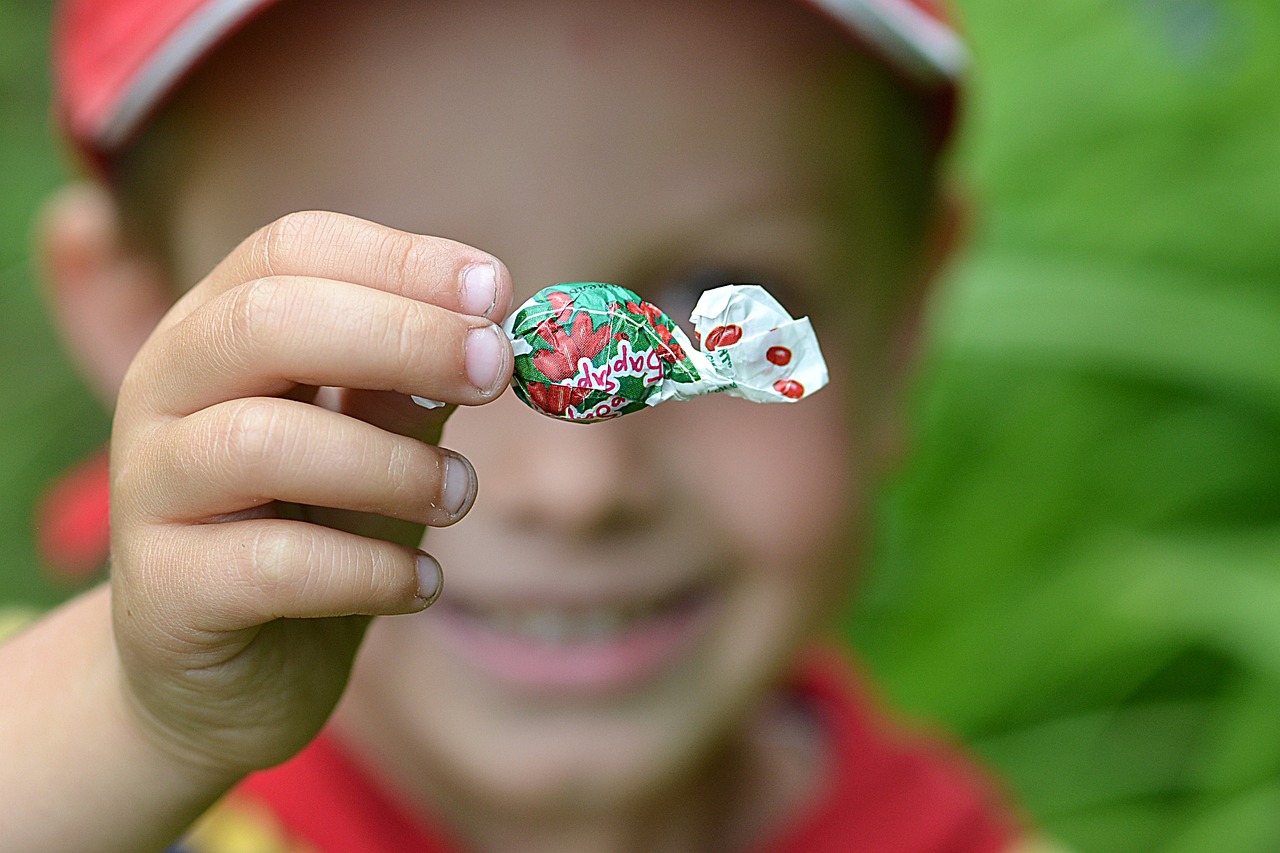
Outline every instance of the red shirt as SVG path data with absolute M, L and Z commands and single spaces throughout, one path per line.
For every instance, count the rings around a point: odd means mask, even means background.
M 938 740 L 916 734 L 887 718 L 870 700 L 844 660 L 834 653 L 819 653 L 805 662 L 791 687 L 798 700 L 808 703 L 824 729 L 833 769 L 821 795 L 774 838 L 757 848 L 757 853 L 847 853 L 995 853 L 1008 850 L 1020 836 L 1018 822 L 1000 800 L 991 781 L 957 751 Z M 267 842 L 252 849 L 270 853 L 462 853 L 462 849 L 437 829 L 414 818 L 328 735 L 323 735 L 290 762 L 251 777 L 177 850 L 186 853 L 222 853 L 231 849 L 229 838 L 252 832 Z

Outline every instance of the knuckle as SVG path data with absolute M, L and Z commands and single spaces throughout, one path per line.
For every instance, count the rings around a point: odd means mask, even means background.
M 260 229 L 254 242 L 252 252 L 256 261 L 255 267 L 264 270 L 267 275 L 274 275 L 291 267 L 290 260 L 319 242 L 327 217 L 321 211 L 295 211 L 282 216 Z
M 109 510 L 111 517 L 111 528 L 113 532 L 121 528 L 121 520 L 128 516 L 137 503 L 137 497 L 146 494 L 147 487 L 146 478 L 140 470 L 140 465 L 131 460 L 125 461 L 125 453 L 116 453 L 113 462 L 113 469 L 110 474 L 109 485 Z
M 410 374 L 421 373 L 440 349 L 438 341 L 432 342 L 439 336 L 428 330 L 422 310 L 415 308 L 404 312 L 395 320 L 395 327 L 392 333 L 395 358 L 400 369 Z
M 386 463 L 388 471 L 396 481 L 406 481 L 413 477 L 413 471 L 418 460 L 414 448 L 408 444 L 407 440 L 399 439 L 391 442 Z
M 146 378 L 140 376 L 142 359 L 134 358 L 127 367 L 120 383 L 116 398 L 116 406 L 117 420 L 122 419 L 124 413 L 132 411 L 138 404 L 139 399 L 146 395 L 138 393 L 146 390 L 148 386 Z
M 223 334 L 214 338 L 224 340 L 229 348 L 253 353 L 260 352 L 272 339 L 269 330 L 282 327 L 288 292 L 279 279 L 272 277 L 265 277 L 248 282 L 233 289 L 228 293 L 224 321 Z
M 399 439 L 392 442 L 385 464 L 393 490 L 391 498 L 398 505 L 407 508 L 411 507 L 420 512 L 425 512 L 428 508 L 427 503 L 434 491 L 430 486 L 423 488 L 423 471 L 426 466 L 424 455 L 425 449 L 410 439 Z
M 280 420 L 279 407 L 275 400 L 264 398 L 245 398 L 227 404 L 222 422 L 208 425 L 220 434 L 207 446 L 221 446 L 226 459 L 231 460 L 236 473 L 241 475 L 259 471 L 277 457 L 278 435 Z
M 379 547 L 372 548 L 367 563 L 369 573 L 365 581 L 368 599 L 367 609 L 373 610 L 410 600 L 417 595 L 418 587 L 416 575 L 405 556 L 394 546 L 381 542 Z
M 241 578 L 256 592 L 278 596 L 298 593 L 310 573 L 303 570 L 312 560 L 315 548 L 312 539 L 306 532 L 291 525 L 271 524 L 260 527 L 250 541 L 236 548 L 233 558 L 237 564 L 237 576 Z
M 180 546 L 177 535 L 163 528 L 147 527 L 113 536 L 111 563 L 111 581 L 113 596 L 131 617 L 153 622 L 172 609 L 175 599 L 187 597 L 176 592 L 193 573 L 189 554 Z
M 397 602 L 410 601 L 416 599 L 419 595 L 420 586 L 417 574 L 412 565 L 412 560 L 401 555 L 397 555 L 394 559 L 388 559 L 389 564 L 386 573 L 392 580 L 391 589 L 392 601 Z
M 136 588 L 139 579 L 145 577 L 153 567 L 171 565 L 174 561 L 173 550 L 169 541 L 164 537 L 156 535 L 152 530 L 133 527 L 121 529 L 117 525 L 113 530 L 111 554 L 112 585 L 118 592 L 122 587 L 127 590 Z
M 381 235 L 376 256 L 381 260 L 381 274 L 397 292 L 407 293 L 418 283 L 431 278 L 436 265 L 432 253 L 420 238 L 404 232 L 388 230 Z
M 113 443 L 109 479 L 111 528 L 114 542 L 116 532 L 131 529 L 135 523 L 146 523 L 164 520 L 172 508 L 172 489 L 181 476 L 191 473 L 184 465 L 183 452 L 189 449 L 187 445 L 172 442 L 173 426 L 167 423 L 157 423 L 135 430 L 127 444 L 117 440 Z

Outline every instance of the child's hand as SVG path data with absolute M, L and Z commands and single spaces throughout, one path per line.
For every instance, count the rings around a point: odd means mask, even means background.
M 458 404 L 481 404 L 497 398 L 511 375 L 512 355 L 505 334 L 485 318 L 504 316 L 512 290 L 505 267 L 490 256 L 456 242 L 404 233 L 338 214 L 308 213 L 287 216 L 246 240 L 173 308 L 142 347 L 121 387 L 112 440 L 112 579 L 115 632 L 129 696 L 145 734 L 178 758 L 217 773 L 238 774 L 277 762 L 301 748 L 319 729 L 337 702 L 369 615 L 412 613 L 425 608 L 439 591 L 439 566 L 415 549 L 424 525 L 447 526 L 467 512 L 475 496 L 475 474 L 465 459 L 433 446 L 450 408 L 430 412 L 411 403 L 408 393 Z

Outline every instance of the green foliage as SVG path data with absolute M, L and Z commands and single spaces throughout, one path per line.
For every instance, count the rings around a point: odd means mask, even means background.
M 1022 15 L 993 0 L 961 2 L 979 62 L 959 170 L 981 199 L 974 240 L 935 305 L 931 353 L 914 401 L 915 451 L 885 493 L 876 558 L 847 629 L 902 707 L 947 723 L 995 765 L 1044 828 L 1076 849 L 1091 851 L 1267 851 L 1280 849 L 1280 409 L 1280 204 L 1280 101 L 1280 8 L 1267 0 L 1051 0 Z
M 51 2 L 0 2 L 0 178 L 0 366 L 0 485 L 0 541 L 5 542 L 5 560 L 0 572 L 0 600 L 48 605 L 67 593 L 64 588 L 46 579 L 38 569 L 33 530 L 35 501 L 50 479 L 106 440 L 106 415 L 73 376 L 54 339 L 35 286 L 30 247 L 31 220 L 43 197 L 63 180 L 63 158 L 50 127 L 47 49 Z

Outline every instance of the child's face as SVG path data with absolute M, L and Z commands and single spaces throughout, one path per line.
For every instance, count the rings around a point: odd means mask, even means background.
M 798 406 L 770 406 L 717 397 L 673 404 L 597 426 L 571 425 L 535 415 L 508 395 L 495 404 L 454 414 L 443 441 L 472 459 L 482 484 L 474 511 L 455 528 L 429 532 L 425 546 L 446 567 L 445 595 L 425 614 L 379 620 L 372 628 L 339 719 L 411 785 L 544 805 L 567 798 L 613 805 L 638 800 L 731 740 L 841 595 L 859 536 L 868 424 L 881 401 L 863 382 L 868 356 L 842 236 L 857 216 L 841 186 L 860 173 L 834 132 L 829 99 L 850 94 L 854 51 L 833 28 L 796 3 L 723 1 L 434 3 L 286 4 L 252 27 L 194 79 L 178 108 L 189 137 L 171 213 L 176 273 L 194 282 L 245 234 L 287 210 L 318 206 L 471 243 L 502 258 L 514 275 L 517 303 L 548 283 L 601 279 L 631 286 L 675 315 L 687 314 L 698 289 L 724 280 L 766 280 L 794 313 L 811 313 L 831 369 L 831 387 Z

